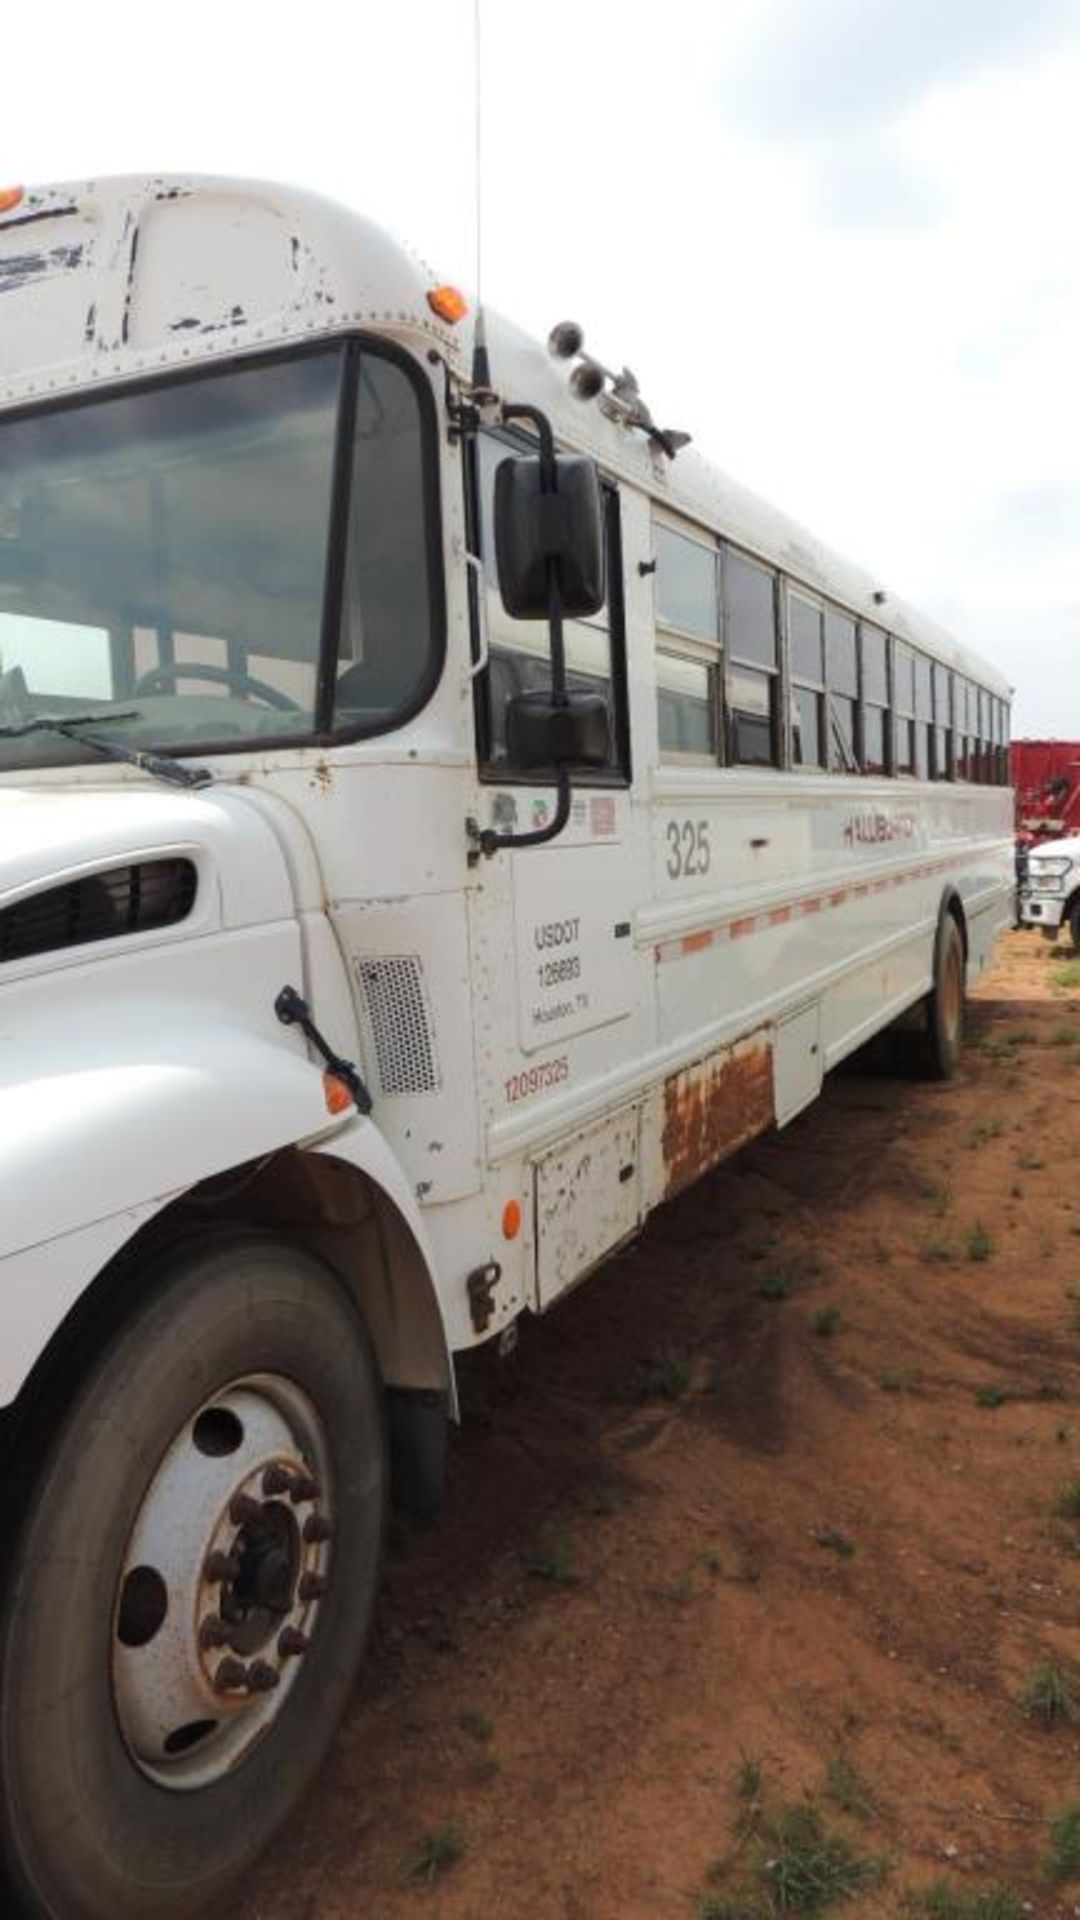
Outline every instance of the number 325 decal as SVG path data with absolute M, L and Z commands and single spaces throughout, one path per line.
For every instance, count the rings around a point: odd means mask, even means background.
M 668 876 L 673 879 L 704 876 L 710 869 L 709 823 L 705 821 L 670 820 L 666 828 L 667 853 L 666 868 Z

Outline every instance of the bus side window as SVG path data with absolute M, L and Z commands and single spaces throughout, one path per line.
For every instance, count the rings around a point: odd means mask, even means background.
M 944 780 L 954 777 L 952 763 L 952 738 L 950 692 L 950 676 L 947 668 L 940 663 L 934 663 L 932 676 L 933 688 L 933 716 L 931 770 L 931 779 Z
M 862 724 L 861 763 L 864 773 L 888 774 L 891 764 L 889 745 L 889 690 L 887 660 L 886 634 L 878 628 L 862 625 L 859 632 L 862 700 Z
M 478 725 L 481 766 L 505 779 L 517 772 L 508 758 L 505 725 L 507 702 L 513 694 L 551 687 L 551 669 L 548 622 L 511 618 L 504 610 L 498 586 L 493 525 L 494 476 L 501 462 L 517 453 L 533 451 L 531 443 L 484 431 L 475 441 L 475 489 L 479 523 L 473 534 L 473 544 L 484 564 L 489 666 L 478 682 Z M 568 688 L 602 693 L 609 709 L 612 758 L 607 767 L 580 777 L 595 782 L 621 781 L 626 775 L 625 728 L 622 718 L 621 669 L 622 628 L 618 501 L 613 488 L 602 486 L 606 530 L 608 599 L 596 616 L 565 621 L 564 632 Z
M 858 664 L 855 620 L 828 607 L 825 614 L 827 702 L 829 739 L 828 764 L 834 771 L 855 772 L 859 766 L 857 722 L 858 698 Z
M 769 569 L 726 546 L 722 562 L 726 652 L 728 660 L 728 704 L 732 760 L 735 764 L 779 765 L 779 727 L 776 575 Z
M 719 747 L 719 690 L 721 678 L 721 621 L 719 552 L 707 535 L 684 534 L 662 523 L 654 523 L 657 714 L 659 748 L 662 760 L 716 764 Z
M 822 769 L 826 763 L 824 625 L 822 607 L 789 589 L 787 598 L 789 655 L 791 686 L 792 765 Z
M 895 770 L 898 775 L 914 773 L 916 769 L 915 746 L 915 690 L 913 657 L 909 648 L 894 639 L 892 643 L 895 758 Z

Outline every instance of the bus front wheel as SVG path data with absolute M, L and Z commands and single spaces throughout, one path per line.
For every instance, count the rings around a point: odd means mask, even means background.
M 379 1566 L 386 1476 L 381 1387 L 365 1331 L 336 1277 L 306 1252 L 273 1239 L 246 1235 L 174 1257 L 147 1280 L 137 1306 L 87 1368 L 42 1462 L 13 1554 L 0 1623 L 0 1835 L 7 1878 L 24 1913 L 56 1920 L 174 1920 L 209 1913 L 297 1803 L 317 1771 L 350 1694 L 367 1634 Z

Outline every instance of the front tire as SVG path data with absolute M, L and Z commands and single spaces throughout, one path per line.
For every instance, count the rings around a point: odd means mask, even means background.
M 1066 915 L 1066 922 L 1074 951 L 1080 952 L 1080 895 L 1069 904 Z
M 313 1779 L 349 1697 L 368 1632 L 377 1581 L 387 1480 L 380 1383 L 365 1329 L 334 1275 L 306 1252 L 269 1238 L 248 1236 L 171 1258 L 147 1283 L 141 1302 L 85 1374 L 42 1465 L 13 1560 L 0 1621 L 0 1844 L 10 1880 L 26 1914 L 51 1920 L 177 1920 L 209 1912 L 230 1881 L 259 1853 Z

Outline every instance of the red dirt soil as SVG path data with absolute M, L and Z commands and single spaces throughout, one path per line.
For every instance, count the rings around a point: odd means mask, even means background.
M 447 1500 L 437 1528 L 393 1540 L 371 1662 L 320 1784 L 232 1911 L 250 1920 L 691 1920 L 718 1857 L 732 1859 L 741 1816 L 812 1796 L 829 1825 L 887 1863 L 883 1879 L 842 1910 L 854 1916 L 903 1914 L 907 1894 L 943 1878 L 963 1894 L 996 1883 L 1041 1917 L 1080 1914 L 1080 1884 L 1046 1880 L 1047 1819 L 1080 1798 L 1080 1726 L 1041 1726 L 1022 1701 L 1038 1663 L 1079 1660 L 1080 1524 L 1055 1512 L 1062 1490 L 1080 1474 L 1080 984 L 1037 936 L 1014 934 L 973 1000 L 964 1067 L 946 1086 L 846 1070 L 831 1080 L 821 1101 L 783 1134 L 766 1136 L 651 1220 L 640 1241 L 541 1321 L 527 1321 L 512 1360 L 481 1351 L 462 1368 L 466 1418 L 453 1446 Z M 415 1871 L 420 1843 L 452 1822 L 461 1854 L 425 1879 Z

